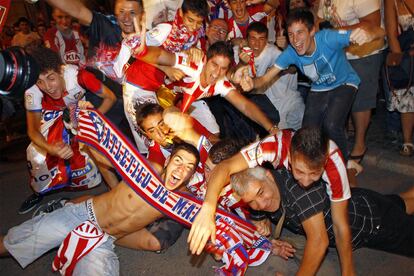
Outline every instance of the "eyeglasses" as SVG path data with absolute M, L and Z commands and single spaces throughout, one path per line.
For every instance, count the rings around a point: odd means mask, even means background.
M 210 28 L 212 28 L 215 32 L 216 30 L 219 34 L 226 35 L 227 35 L 228 31 L 224 29 L 217 26 L 210 26 Z

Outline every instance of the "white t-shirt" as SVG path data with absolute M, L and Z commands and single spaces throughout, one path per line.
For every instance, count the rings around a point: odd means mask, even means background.
M 381 6 L 381 0 L 330 0 L 331 2 L 330 10 L 335 9 L 337 16 L 337 20 L 332 19 L 327 21 L 335 22 L 334 27 L 347 26 L 356 24 L 360 22 L 359 19 L 364 17 L 378 10 L 380 10 Z M 318 18 L 327 19 L 325 15 L 330 14 L 327 7 L 325 7 L 325 2 L 328 0 L 320 0 L 319 5 L 318 14 Z M 361 58 L 348 53 L 347 54 L 347 59 L 356 59 Z M 379 52 L 378 49 L 367 56 L 375 54 Z

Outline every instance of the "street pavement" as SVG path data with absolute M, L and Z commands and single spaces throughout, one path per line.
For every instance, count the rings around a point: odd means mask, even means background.
M 398 156 L 399 145 L 398 141 L 389 140 L 384 130 L 384 112 L 380 111 L 375 116 L 368 135 L 368 152 L 363 162 L 364 172 L 357 177 L 359 187 L 369 188 L 384 193 L 398 193 L 414 186 L 414 157 L 409 158 Z M 119 257 L 121 275 L 214 275 L 212 267 L 222 265 L 205 254 L 199 257 L 190 256 L 186 242 L 188 231 L 185 231 L 177 243 L 164 254 L 136 251 L 119 247 L 115 249 Z M 18 216 L 17 211 L 22 201 L 31 194 L 28 184 L 28 177 L 25 161 L 25 147 L 28 142 L 23 140 L 6 146 L 3 141 L 0 141 L 0 151 L 2 155 L 0 163 L 0 234 L 5 234 L 8 229 L 23 222 L 31 217 L 31 213 Z M 367 249 L 360 249 L 354 252 L 354 259 L 357 275 L 414 275 L 414 260 L 409 258 L 383 252 Z M 13 258 L 0 258 L 0 275 L 54 275 L 51 270 L 51 264 L 57 250 L 53 250 L 43 256 L 23 270 Z M 285 275 L 293 275 L 297 268 L 297 260 L 293 259 L 286 261 L 272 255 L 264 264 L 258 267 L 248 269 L 247 275 L 274 275 L 277 270 Z M 339 264 L 335 250 L 330 249 L 318 275 L 339 275 Z M 102 185 L 90 191 L 80 192 L 63 192 L 50 195 L 45 198 L 43 202 L 62 196 L 73 198 L 83 194 L 90 193 L 97 194 L 106 191 L 106 187 Z M 292 234 L 285 230 L 282 234 L 282 238 L 291 238 Z

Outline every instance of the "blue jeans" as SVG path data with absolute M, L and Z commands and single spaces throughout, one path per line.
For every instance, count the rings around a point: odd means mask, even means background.
M 7 250 L 17 261 L 24 268 L 42 255 L 50 250 L 59 246 L 71 231 L 89 218 L 85 202 L 77 204 L 69 204 L 51 213 L 43 214 L 35 217 L 21 224 L 10 229 L 4 239 L 4 245 Z M 114 238 L 109 237 L 107 241 L 91 251 L 78 262 L 74 270 L 73 275 L 88 275 L 92 276 L 99 275 L 119 275 L 119 261 L 113 249 Z
M 302 125 L 304 127 L 314 126 L 321 127 L 324 132 L 328 135 L 328 137 L 336 143 L 343 154 L 344 158 L 346 159 L 348 155 L 346 135 L 345 134 L 345 124 L 357 91 L 355 87 L 347 85 L 342 85 L 332 90 L 319 92 L 310 91 L 307 96 L 304 117 Z

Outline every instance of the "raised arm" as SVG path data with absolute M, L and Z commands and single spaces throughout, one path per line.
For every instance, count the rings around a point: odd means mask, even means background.
M 168 66 L 174 66 L 176 62 L 176 58 L 174 53 L 172 53 L 168 52 L 160 47 L 156 47 L 152 46 L 148 47 L 148 53 L 138 58 L 144 62 Z
M 321 212 L 301 222 L 303 227 L 306 235 L 306 242 L 303 257 L 298 271 L 296 275 L 301 276 L 316 275 L 320 265 L 322 263 L 329 241 L 325 224 L 323 214 L 322 212 Z
M 207 184 L 207 189 L 206 196 L 201 209 L 193 223 L 187 240 L 189 244 L 192 254 L 200 255 L 211 235 L 211 237 L 213 244 L 215 241 L 215 214 L 218 200 L 220 193 L 223 188 L 230 180 L 230 175 L 244 170 L 248 168 L 248 164 L 240 152 L 238 154 L 229 159 L 223 161 L 216 166 L 213 170 L 209 181 Z
M 71 16 L 77 19 L 78 19 L 80 24 L 88 26 L 91 24 L 92 20 L 92 12 L 79 0 L 47 0 L 47 1 L 50 5 L 59 9 L 67 13 Z
M 194 130 L 193 126 L 192 119 L 190 115 L 181 112 L 177 107 L 171 107 L 163 111 L 163 118 L 165 123 L 170 129 L 173 135 L 188 143 L 194 145 L 196 148 L 201 136 L 201 135 Z
M 264 4 L 264 12 L 268 14 L 278 7 L 280 4 L 279 0 L 247 0 L 246 3 L 248 5 L 260 4 Z
M 271 69 L 266 72 L 263 76 L 255 78 L 254 81 L 254 89 L 261 89 L 265 87 L 270 84 L 273 80 L 273 79 L 277 77 L 281 70 L 278 67 L 274 66 Z
M 268 117 L 257 107 L 257 105 L 252 102 L 242 95 L 236 90 L 232 90 L 227 94 L 225 98 L 234 106 L 247 117 L 254 121 L 260 125 L 266 130 L 270 133 L 273 129 L 274 124 L 270 121 Z

